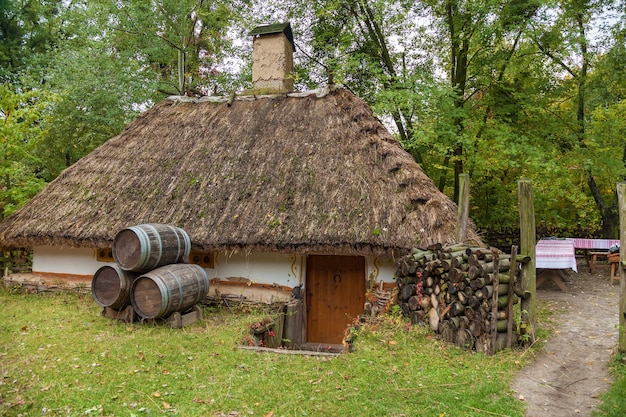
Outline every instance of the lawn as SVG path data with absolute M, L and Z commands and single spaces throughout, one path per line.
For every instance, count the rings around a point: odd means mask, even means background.
M 609 391 L 602 395 L 603 402 L 599 405 L 598 410 L 593 416 L 599 416 L 622 417 L 626 415 L 626 355 L 622 354 L 616 354 L 610 364 L 610 368 L 615 380 Z
M 441 342 L 425 329 L 412 327 L 399 317 L 391 317 L 360 329 L 353 352 L 330 358 L 253 352 L 238 348 L 249 324 L 263 317 L 263 312 L 233 312 L 228 309 L 204 308 L 204 319 L 182 329 L 172 329 L 164 325 L 128 324 L 99 316 L 100 308 L 89 295 L 62 293 L 54 295 L 26 295 L 13 290 L 0 289 L 0 416 L 144 416 L 167 415 L 190 416 L 438 416 L 523 416 L 524 403 L 517 400 L 509 387 L 511 378 L 533 354 L 507 350 L 492 357 L 466 352 Z

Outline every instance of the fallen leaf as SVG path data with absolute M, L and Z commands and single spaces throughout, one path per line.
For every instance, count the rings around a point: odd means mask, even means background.
M 274 412 L 272 411 L 271 411 L 267 413 L 263 416 L 266 417 L 272 417 L 274 416 Z
M 397 341 L 392 340 L 388 342 L 390 343 L 388 344 L 393 345 L 397 345 Z
M 169 403 L 165 402 L 163 402 L 163 408 L 166 409 L 171 409 L 171 405 Z
M 157 398 L 161 396 L 161 393 L 159 391 L 155 391 L 152 395 L 155 397 L 157 397 Z
M 199 398 L 195 398 L 192 400 L 194 403 L 205 404 L 212 404 L 216 401 L 214 399 L 208 400 L 203 399 Z

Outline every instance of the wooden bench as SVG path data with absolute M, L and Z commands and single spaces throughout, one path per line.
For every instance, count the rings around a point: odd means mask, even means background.
M 597 267 L 609 267 L 609 264 L 599 264 L 596 262 L 600 259 L 608 261 L 608 257 L 609 253 L 608 251 L 594 251 L 592 252 L 588 252 L 589 258 L 590 256 L 588 263 L 591 274 L 594 274 Z

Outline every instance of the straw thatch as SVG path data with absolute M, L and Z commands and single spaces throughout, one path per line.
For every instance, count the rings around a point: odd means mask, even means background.
M 172 223 L 188 231 L 194 248 L 205 250 L 267 251 L 376 255 L 407 252 L 412 247 L 453 242 L 457 206 L 440 192 L 412 158 L 389 133 L 362 100 L 342 88 L 324 95 L 318 93 L 214 100 L 167 99 L 141 115 L 122 132 L 67 169 L 38 195 L 0 224 L 0 246 L 25 247 L 48 245 L 71 247 L 110 247 L 115 234 L 124 227 L 147 222 Z M 475 232 L 469 230 L 469 239 L 480 241 Z

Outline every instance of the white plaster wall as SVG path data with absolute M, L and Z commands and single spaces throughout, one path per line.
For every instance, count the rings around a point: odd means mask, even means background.
M 79 275 L 92 275 L 101 267 L 109 263 L 97 262 L 95 250 L 91 248 L 69 248 L 45 246 L 37 246 L 33 248 L 33 272 L 66 274 Z
M 210 278 L 218 278 L 235 282 L 247 282 L 263 284 L 275 284 L 280 286 L 292 288 L 303 283 L 306 267 L 306 257 L 301 255 L 273 253 L 255 253 L 251 254 L 239 253 L 235 254 L 219 253 L 215 259 L 215 265 L 213 269 L 206 269 Z M 94 249 L 88 248 L 68 248 L 44 246 L 34 247 L 33 266 L 33 272 L 53 273 L 79 275 L 92 275 L 101 267 L 110 263 L 97 262 Z M 395 268 L 392 261 L 373 257 L 366 257 L 367 278 L 374 278 L 376 282 L 393 282 Z
M 252 283 L 275 284 L 292 288 L 299 285 L 302 274 L 302 255 L 296 255 L 273 253 L 255 253 L 249 254 L 239 253 L 230 255 L 221 252 L 215 259 L 215 268 L 207 270 L 209 274 L 209 278 L 217 278 L 234 281 L 242 281 L 247 280 Z
M 368 272 L 367 270 L 368 277 L 375 277 L 375 281 L 378 282 L 382 281 L 387 283 L 391 282 L 395 282 L 394 278 L 395 272 L 395 267 L 394 262 L 390 259 L 386 258 L 382 258 L 366 257 Z

